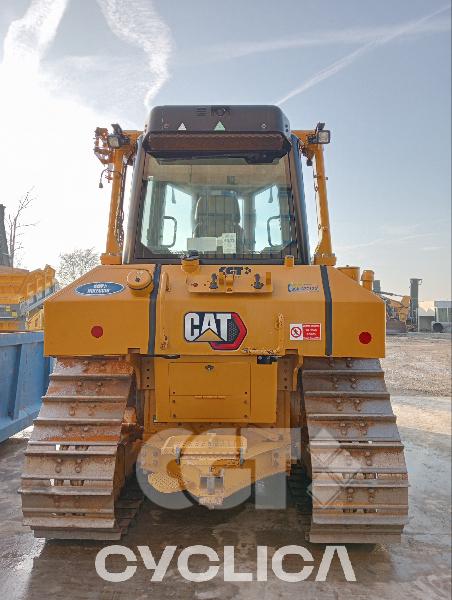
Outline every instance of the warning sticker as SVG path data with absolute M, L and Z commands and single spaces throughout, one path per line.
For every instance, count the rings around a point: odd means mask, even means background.
M 303 323 L 303 338 L 306 340 L 321 340 L 321 323 Z
M 307 340 L 321 340 L 321 323 L 296 323 L 294 324 L 290 324 L 290 340 L 300 341 Z
M 303 340 L 303 326 L 300 322 L 300 324 L 290 324 L 290 340 L 299 340 L 297 341 Z

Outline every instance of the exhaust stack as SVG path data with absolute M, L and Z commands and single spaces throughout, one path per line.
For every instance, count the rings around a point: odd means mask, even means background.
M 0 203 L 0 266 L 12 267 L 11 260 L 9 252 L 7 240 L 4 220 L 5 214 L 5 206 Z
M 422 282 L 422 279 L 414 278 L 410 278 L 410 295 L 411 299 L 410 312 L 410 316 L 412 321 L 415 325 L 415 330 L 418 331 L 418 322 L 417 315 L 418 317 L 419 295 L 419 286 Z

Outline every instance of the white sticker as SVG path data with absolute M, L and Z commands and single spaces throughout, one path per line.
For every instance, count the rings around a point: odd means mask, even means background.
M 303 326 L 300 322 L 295 324 L 290 324 L 290 340 L 295 340 L 299 341 L 303 340 Z
M 196 250 L 200 252 L 215 252 L 217 249 L 217 237 L 198 237 L 196 238 L 187 238 L 187 249 L 188 251 L 192 250 Z
M 184 123 L 182 122 L 178 128 L 178 131 L 186 131 L 186 127 Z
M 236 233 L 223 233 L 221 237 L 222 238 L 218 238 L 218 245 L 222 246 L 224 254 L 232 253 L 236 253 Z

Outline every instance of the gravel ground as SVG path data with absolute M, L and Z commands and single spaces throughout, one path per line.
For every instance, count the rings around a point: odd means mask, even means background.
M 418 335 L 407 335 L 388 338 L 388 356 L 383 362 L 392 396 L 392 403 L 404 445 L 409 475 L 409 519 L 400 544 L 382 545 L 351 545 L 347 548 L 358 581 L 351 583 L 346 582 L 338 561 L 334 562 L 325 582 L 316 582 L 313 575 L 305 581 L 294 583 L 281 581 L 269 572 L 268 582 L 224 582 L 221 573 L 211 581 L 196 583 L 183 580 L 172 561 L 164 582 L 152 582 L 148 571 L 140 561 L 135 576 L 123 583 L 110 583 L 100 579 L 94 568 L 95 555 L 106 543 L 91 541 L 47 541 L 34 538 L 30 530 L 22 525 L 20 498 L 17 493 L 25 448 L 30 429 L 0 444 L 0 589 L 5 600 L 216 600 L 402 600 L 451 600 L 450 443 L 450 338 Z M 290 504 L 285 511 L 255 510 L 251 501 L 229 511 L 209 511 L 199 506 L 182 511 L 167 511 L 145 501 L 134 526 L 120 543 L 136 551 L 138 545 L 148 545 L 158 558 L 166 545 L 175 545 L 180 549 L 195 544 L 208 545 L 222 556 L 224 545 L 233 545 L 237 552 L 237 570 L 256 574 L 256 547 L 263 544 L 272 553 L 283 545 L 302 545 L 311 552 L 317 569 L 324 547 L 306 542 L 304 536 L 309 517 Z M 301 565 L 292 561 L 287 568 L 297 570 Z M 116 566 L 120 570 L 125 567 L 122 562 Z
M 400 335 L 388 336 L 386 349 L 387 355 L 382 364 L 385 371 L 386 381 L 390 392 L 399 395 L 451 396 L 451 334 L 434 335 L 430 334 L 406 334 Z

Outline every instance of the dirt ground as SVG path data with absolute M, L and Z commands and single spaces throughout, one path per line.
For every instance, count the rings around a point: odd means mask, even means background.
M 94 569 L 94 557 L 105 544 L 101 542 L 44 541 L 33 537 L 30 531 L 21 525 L 20 500 L 17 492 L 27 434 L 17 436 L 0 445 L 0 586 L 5 600 L 34 599 L 77 600 L 137 600 L 152 599 L 208 600 L 212 599 L 257 600 L 289 599 L 362 600 L 449 600 L 450 593 L 450 338 L 435 339 L 431 336 L 410 335 L 388 338 L 388 356 L 384 362 L 402 439 L 404 443 L 410 479 L 410 517 L 400 544 L 385 546 L 349 545 L 348 551 L 357 579 L 356 583 L 347 582 L 336 558 L 325 582 L 315 582 L 313 576 L 300 583 L 288 583 L 280 580 L 270 572 L 268 582 L 224 582 L 221 575 L 208 582 L 198 583 L 188 582 L 181 577 L 173 561 L 162 583 L 150 582 L 151 573 L 141 564 L 132 578 L 126 583 L 108 583 L 99 578 Z M 256 545 L 267 545 L 270 553 L 281 546 L 293 544 L 306 546 L 318 564 L 325 547 L 306 543 L 303 537 L 308 517 L 291 505 L 284 511 L 256 510 L 250 502 L 228 511 L 209 511 L 198 506 L 182 511 L 169 511 L 145 502 L 135 525 L 120 543 L 136 550 L 138 545 L 148 545 L 158 558 L 166 544 L 180 548 L 201 543 L 213 548 L 221 555 L 226 544 L 236 548 L 237 570 L 256 572 Z M 118 570 L 124 569 L 125 563 L 118 559 Z M 296 562 L 293 569 L 301 568 Z
M 410 335 L 388 336 L 386 347 L 386 357 L 382 362 L 388 387 L 393 394 L 407 395 L 412 394 L 434 396 L 451 396 L 451 336 L 447 334 L 408 334 Z

